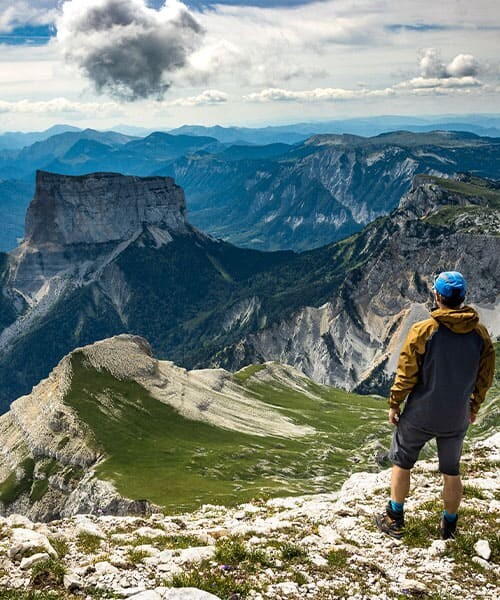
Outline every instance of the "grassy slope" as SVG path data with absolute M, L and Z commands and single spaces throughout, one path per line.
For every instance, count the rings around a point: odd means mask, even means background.
M 242 383 L 250 394 L 269 403 L 298 422 L 310 424 L 317 428 L 318 434 L 298 440 L 247 435 L 184 419 L 170 407 L 155 400 L 139 384 L 115 380 L 109 373 L 87 368 L 75 357 L 73 387 L 65 400 L 94 431 L 96 441 L 109 457 L 98 468 L 99 477 L 113 480 L 121 493 L 130 498 L 146 498 L 165 507 L 168 512 L 192 509 L 203 503 L 235 504 L 256 497 L 278 496 L 330 490 L 340 483 L 355 464 L 357 470 L 375 468 L 374 450 L 389 439 L 389 427 L 385 425 L 385 405 L 378 399 L 358 396 L 312 384 L 311 389 L 322 396 L 319 401 L 281 386 L 259 383 L 251 375 Z M 113 414 L 101 409 L 103 389 L 113 401 Z

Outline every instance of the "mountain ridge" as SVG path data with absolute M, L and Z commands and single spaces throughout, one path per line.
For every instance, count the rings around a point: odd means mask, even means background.
M 3 356 L 0 360 L 0 372 L 4 385 L 0 392 L 4 403 L 25 392 L 73 348 L 127 331 L 148 338 L 156 354 L 186 367 L 222 366 L 233 370 L 250 363 L 272 360 L 290 363 L 315 380 L 351 389 L 362 384 L 385 394 L 394 366 L 387 353 L 396 352 L 411 321 L 425 316 L 434 272 L 453 266 L 463 271 L 485 322 L 497 336 L 497 302 L 498 210 L 491 197 L 499 193 L 487 182 L 454 182 L 459 191 L 446 189 L 452 183 L 438 178 L 417 184 L 409 198 L 437 209 L 423 219 L 406 208 L 372 223 L 361 232 L 335 244 L 300 254 L 289 252 L 267 253 L 235 247 L 222 241 L 212 239 L 187 226 L 185 233 L 139 229 L 136 237 L 106 246 L 72 245 L 53 254 L 57 261 L 43 260 L 43 270 L 28 252 L 24 280 L 36 283 L 37 290 L 15 285 L 16 262 L 23 264 L 22 252 L 3 259 L 4 270 L 0 277 L 1 295 L 8 317 L 18 318 L 0 333 Z M 490 194 L 485 203 L 469 193 L 471 186 L 478 197 Z M 398 285 L 387 287 L 385 281 L 399 281 Z M 481 266 L 483 276 L 479 277 L 476 266 Z M 462 204 L 454 204 L 457 194 Z

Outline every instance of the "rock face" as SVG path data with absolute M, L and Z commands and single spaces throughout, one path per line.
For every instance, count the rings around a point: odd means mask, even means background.
M 25 239 L 31 246 L 89 244 L 100 244 L 127 240 L 135 236 L 144 226 L 186 232 L 186 207 L 183 191 L 171 178 L 151 177 L 142 178 L 111 173 L 98 173 L 82 176 L 64 176 L 38 170 L 36 180 L 36 193 L 28 210 L 26 220 Z

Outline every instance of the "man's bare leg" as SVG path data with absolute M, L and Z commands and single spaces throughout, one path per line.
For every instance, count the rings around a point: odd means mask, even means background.
M 408 495 L 410 487 L 410 469 L 405 469 L 393 464 L 391 478 L 391 498 L 394 502 L 403 503 Z M 446 500 L 445 505 L 446 507 Z
M 456 514 L 458 510 L 462 498 L 463 488 L 460 475 L 454 476 L 444 474 L 443 477 L 444 482 L 443 489 L 443 495 L 444 507 L 448 514 Z

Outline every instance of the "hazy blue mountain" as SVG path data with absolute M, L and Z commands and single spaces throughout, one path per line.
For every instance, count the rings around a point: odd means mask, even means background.
M 7 132 L 0 135 L 0 149 L 19 149 L 31 145 L 36 142 L 42 141 L 58 134 L 71 131 L 80 131 L 79 128 L 68 125 L 60 124 L 62 125 L 55 125 L 41 132 Z
M 0 251 L 6 252 L 16 247 L 24 229 L 24 224 L 26 209 L 26 200 L 33 196 L 34 188 L 34 184 L 26 181 L 6 180 L 0 180 Z
M 402 130 L 411 131 L 425 131 L 444 130 L 469 132 L 484 136 L 500 137 L 500 117 L 496 115 L 473 115 L 445 116 L 433 117 L 389 116 L 363 117 L 304 123 L 257 128 L 187 125 L 171 130 L 172 134 L 209 135 L 218 139 L 222 142 L 234 144 L 244 142 L 258 145 L 278 142 L 293 144 L 304 140 L 313 135 L 326 133 L 333 134 L 352 134 L 366 137 L 375 136 L 385 132 Z

